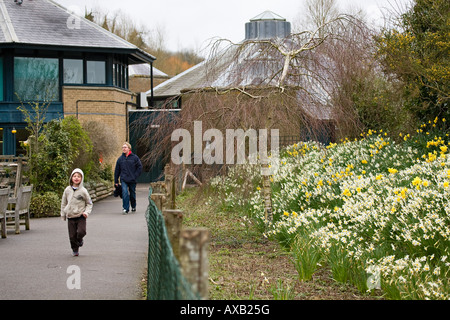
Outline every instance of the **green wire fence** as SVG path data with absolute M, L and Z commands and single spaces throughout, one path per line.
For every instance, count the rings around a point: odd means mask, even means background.
M 163 215 L 151 198 L 152 189 L 150 186 L 149 191 L 149 205 L 146 211 L 146 215 L 148 230 L 149 241 L 148 250 L 148 265 L 147 288 L 147 300 L 197 300 L 201 299 L 198 293 L 193 291 L 191 285 L 182 274 L 178 260 L 175 258 L 165 225 Z

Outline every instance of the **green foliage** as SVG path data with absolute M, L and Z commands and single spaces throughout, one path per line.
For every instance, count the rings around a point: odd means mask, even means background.
M 294 286 L 289 284 L 285 284 L 281 279 L 278 279 L 276 283 L 271 285 L 269 289 L 268 289 L 273 296 L 274 300 L 293 300 L 295 296 Z
M 399 89 L 392 83 L 380 76 L 373 75 L 365 78 L 357 79 L 353 79 L 353 89 L 349 96 L 352 102 L 360 122 L 366 130 L 371 129 L 380 129 L 394 133 L 408 131 L 411 121 L 411 116 L 403 107 L 403 102 L 402 97 L 397 94 Z
M 83 128 L 80 123 L 76 117 L 71 116 L 64 118 L 61 122 L 61 130 L 67 133 L 69 138 L 70 144 L 70 150 L 69 152 L 73 160 L 71 167 L 71 169 L 80 168 L 84 171 L 85 175 L 89 175 L 91 170 L 94 165 L 93 157 L 93 146 L 91 140 L 89 136 Z
M 60 214 L 61 200 L 61 196 L 55 192 L 49 191 L 41 194 L 34 194 L 31 201 L 30 206 L 30 211 L 32 216 L 36 218 L 48 217 L 59 216 Z
M 300 281 L 306 281 L 311 280 L 312 276 L 316 271 L 320 265 L 323 258 L 320 249 L 316 247 L 313 240 L 306 234 L 298 234 L 291 248 L 293 259 L 294 265 L 298 273 Z
M 114 174 L 112 168 L 113 167 L 109 164 L 102 164 L 99 168 L 99 178 L 105 181 L 108 181 L 113 182 L 114 180 Z
M 330 265 L 332 271 L 333 277 L 336 281 L 344 283 L 348 282 L 350 279 L 351 263 L 350 259 L 348 255 L 348 251 L 338 245 L 332 245 L 329 250 L 329 254 L 328 261 Z
M 450 117 L 448 106 L 450 87 L 450 3 L 446 0 L 416 0 L 414 6 L 401 17 L 399 29 L 386 30 L 381 36 L 376 38 L 378 50 L 377 55 L 382 63 L 386 74 L 391 75 L 393 79 L 400 80 L 403 84 L 403 94 L 406 100 L 406 107 L 421 121 L 431 120 L 437 117 Z
M 71 153 L 71 145 L 69 133 L 63 130 L 61 121 L 53 120 L 44 126 L 44 130 L 40 135 L 38 140 L 39 146 L 39 152 L 32 154 L 30 159 L 32 171 L 31 174 L 31 181 L 35 187 L 36 192 L 41 193 L 51 191 L 61 193 L 68 184 L 68 176 L 73 157 Z

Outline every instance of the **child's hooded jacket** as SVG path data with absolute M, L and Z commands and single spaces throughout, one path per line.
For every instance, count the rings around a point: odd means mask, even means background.
M 77 218 L 81 216 L 83 212 L 89 215 L 92 210 L 93 204 L 89 193 L 83 184 L 84 180 L 84 172 L 80 169 L 75 169 L 72 173 L 69 180 L 70 185 L 65 189 L 62 197 L 61 206 L 61 216 L 64 220 L 67 218 Z M 76 173 L 81 173 L 81 180 L 80 185 L 76 188 L 72 186 L 72 176 Z

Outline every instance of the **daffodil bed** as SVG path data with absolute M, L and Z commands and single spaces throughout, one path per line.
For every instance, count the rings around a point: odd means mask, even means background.
M 421 126 L 414 135 L 400 135 L 397 143 L 387 133 L 371 131 L 361 134 L 362 138 L 352 141 L 346 140 L 326 146 L 311 141 L 295 144 L 281 151 L 276 172 L 270 177 L 273 218 L 271 224 L 265 221 L 262 182 L 259 165 L 243 165 L 232 168 L 226 177 L 217 177 L 211 181 L 211 187 L 222 195 L 224 208 L 238 210 L 255 221 L 265 236 L 275 238 L 291 253 L 301 281 L 308 280 L 320 266 L 329 266 L 336 281 L 351 282 L 363 292 L 380 290 L 386 299 L 450 299 L 449 273 L 450 221 L 449 187 L 450 179 L 450 159 L 448 155 L 448 135 L 445 128 L 445 119 L 435 120 Z M 436 124 L 442 129 L 437 131 Z

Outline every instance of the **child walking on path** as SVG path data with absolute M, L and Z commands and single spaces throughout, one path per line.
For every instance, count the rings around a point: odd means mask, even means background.
M 80 169 L 74 169 L 69 180 L 70 185 L 64 190 L 61 203 L 61 214 L 62 220 L 68 220 L 68 229 L 70 242 L 74 257 L 79 255 L 79 249 L 83 244 L 83 239 L 86 234 L 86 220 L 91 212 L 92 210 L 93 204 L 88 191 L 83 185 L 84 177 L 83 171 Z

